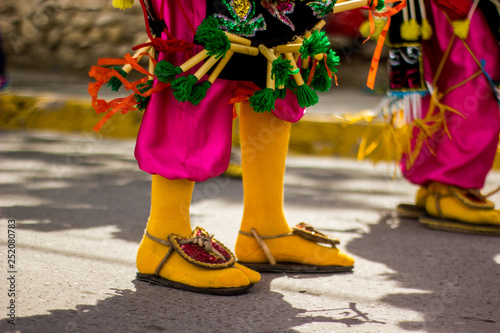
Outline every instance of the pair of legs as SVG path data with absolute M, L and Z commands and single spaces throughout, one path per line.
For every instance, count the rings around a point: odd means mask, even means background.
M 259 114 L 254 112 L 247 103 L 242 103 L 240 115 L 240 127 L 242 158 L 244 198 L 244 211 L 240 230 L 249 234 L 252 228 L 260 235 L 269 236 L 288 234 L 291 230 L 286 221 L 283 210 L 283 182 L 287 149 L 291 124 L 281 120 L 269 113 Z M 151 212 L 147 227 L 148 234 L 164 240 L 173 233 L 186 237 L 192 233 L 189 210 L 194 183 L 188 180 L 169 180 L 154 174 L 152 184 L 152 201 Z M 190 264 L 174 252 L 169 257 L 159 272 L 160 277 L 194 287 L 205 288 L 231 288 L 249 285 L 259 281 L 260 275 L 256 272 L 238 264 L 228 268 L 213 270 Z M 334 248 L 327 248 L 294 235 L 280 238 L 266 240 L 267 245 L 278 262 L 290 262 L 313 265 L 329 265 L 352 266 L 353 259 Z M 145 274 L 153 274 L 158 264 L 165 256 L 169 248 L 144 236 L 137 254 L 137 267 L 139 272 Z M 266 256 L 253 237 L 239 234 L 235 251 L 239 260 L 245 262 L 266 262 Z

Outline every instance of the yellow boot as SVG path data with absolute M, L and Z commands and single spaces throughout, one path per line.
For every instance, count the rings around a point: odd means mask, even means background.
M 500 211 L 495 209 L 493 203 L 480 194 L 478 190 L 470 189 L 464 189 L 457 187 L 434 182 L 428 187 L 429 193 L 426 199 L 425 209 L 430 216 L 419 218 L 420 222 L 432 228 L 436 229 L 479 234 L 500 235 Z
M 137 279 L 170 287 L 202 293 L 221 295 L 234 295 L 243 293 L 250 289 L 260 278 L 259 274 L 246 268 L 240 269 L 234 265 L 234 257 L 230 251 L 221 244 L 212 238 L 202 228 L 196 228 L 192 233 L 190 224 L 189 211 L 194 182 L 186 180 L 169 180 L 154 174 L 152 182 L 152 199 L 151 212 L 146 231 L 138 251 L 136 262 L 138 271 Z
M 242 103 L 240 114 L 240 129 L 242 156 L 244 199 L 244 211 L 239 235 L 237 241 L 235 251 L 240 262 L 249 267 L 261 271 L 274 271 L 331 272 L 351 270 L 354 262 L 352 258 L 335 247 L 335 242 L 329 242 L 330 247 L 326 247 L 299 235 L 306 233 L 312 234 L 318 231 L 293 232 L 288 225 L 283 212 L 283 182 L 287 149 L 291 124 L 281 120 L 269 113 L 258 114 L 252 110 L 248 103 Z

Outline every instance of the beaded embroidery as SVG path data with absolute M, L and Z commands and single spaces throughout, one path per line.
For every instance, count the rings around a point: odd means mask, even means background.
M 278 0 L 276 1 L 262 0 L 261 5 L 271 14 L 283 23 L 290 27 L 295 32 L 295 27 L 291 20 L 285 14 L 292 14 L 295 8 L 295 3 L 289 0 Z
M 313 10 L 313 14 L 318 18 L 322 18 L 323 17 L 329 13 L 332 12 L 334 6 L 336 2 L 336 0 L 318 0 L 320 1 L 316 1 L 308 2 L 307 5 Z
M 257 31 L 262 31 L 266 30 L 266 23 L 261 13 L 257 17 L 253 17 L 255 14 L 255 4 L 249 0 L 222 0 L 232 17 L 232 19 L 220 13 L 213 15 L 217 20 L 219 27 L 224 30 L 239 36 L 250 37 L 254 37 Z

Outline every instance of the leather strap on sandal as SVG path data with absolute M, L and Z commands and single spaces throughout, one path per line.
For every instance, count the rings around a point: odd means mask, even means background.
M 318 231 L 308 224 L 303 222 L 294 227 L 290 233 L 270 236 L 263 236 L 258 234 L 254 228 L 250 229 L 251 233 L 248 233 L 240 230 L 239 232 L 240 234 L 255 238 L 257 242 L 263 251 L 271 265 L 275 265 L 276 261 L 269 248 L 264 240 L 267 239 L 274 239 L 293 235 L 297 235 L 305 239 L 316 243 L 320 243 L 329 244 L 335 248 L 335 245 L 340 244 L 339 240 L 335 238 L 331 238 Z

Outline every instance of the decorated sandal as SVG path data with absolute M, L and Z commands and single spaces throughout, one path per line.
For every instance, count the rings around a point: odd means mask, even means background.
M 426 214 L 419 217 L 419 222 L 432 229 L 471 234 L 500 236 L 500 226 L 497 222 L 481 221 L 479 215 L 491 212 L 493 217 L 494 213 L 499 211 L 495 211 L 494 204 L 477 190 L 471 189 L 464 189 L 454 186 L 447 186 L 447 194 L 440 191 L 432 192 L 433 206 L 435 209 L 434 215 Z M 466 211 L 462 214 L 464 221 L 459 220 L 460 216 L 455 218 L 447 218 L 443 212 L 443 199 L 453 199 L 453 210 L 460 214 L 459 209 Z M 465 214 L 469 213 L 472 217 L 474 212 L 478 215 L 477 219 L 467 218 Z
M 160 271 L 171 255 L 175 251 L 185 260 L 191 264 L 200 267 L 214 270 L 228 268 L 233 266 L 235 262 L 235 258 L 231 251 L 210 235 L 201 227 L 196 227 L 188 238 L 174 234 L 168 235 L 168 241 L 160 239 L 151 235 L 146 230 L 145 234 L 149 239 L 153 241 L 169 247 L 168 252 L 155 269 L 155 274 L 149 274 L 137 273 L 137 279 L 159 285 L 184 290 L 205 294 L 229 296 L 241 294 L 246 292 L 253 287 L 253 284 L 239 287 L 217 288 L 201 288 L 166 279 L 159 275 Z
M 340 244 L 339 240 L 335 238 L 331 238 L 315 229 L 310 225 L 304 222 L 301 222 L 292 228 L 292 232 L 285 234 L 270 236 L 262 236 L 258 234 L 256 230 L 252 228 L 250 233 L 244 232 L 240 230 L 239 233 L 243 235 L 255 238 L 257 242 L 267 258 L 268 262 L 266 263 L 255 263 L 238 261 L 239 263 L 259 272 L 286 272 L 290 273 L 294 272 L 301 273 L 330 273 L 351 271 L 354 266 L 327 265 L 312 265 L 296 263 L 282 262 L 277 262 L 266 243 L 265 240 L 297 235 L 309 241 L 319 244 L 329 245 L 333 248 L 336 248 L 336 245 Z

